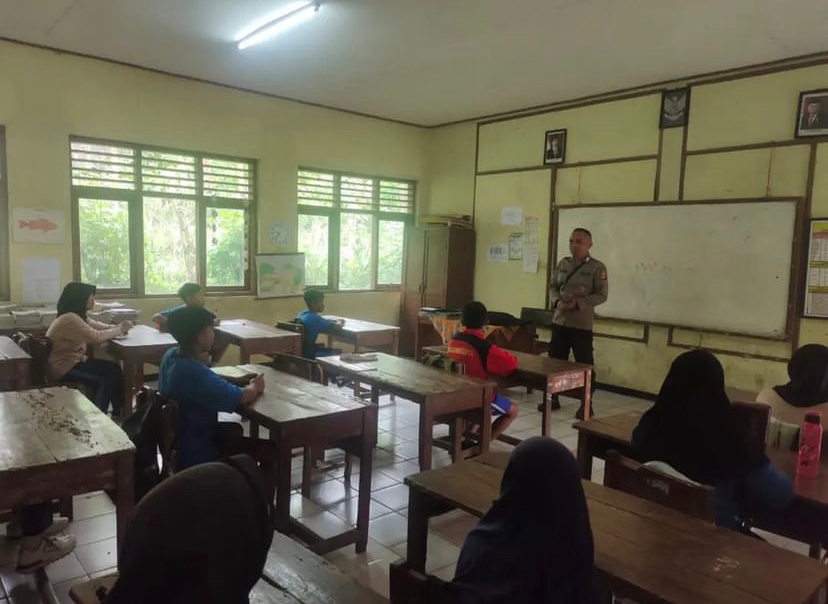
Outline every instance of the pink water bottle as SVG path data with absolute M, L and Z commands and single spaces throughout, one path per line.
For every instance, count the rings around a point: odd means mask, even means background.
M 805 414 L 805 417 L 800 429 L 799 449 L 797 459 L 797 476 L 805 478 L 815 478 L 818 474 L 820 462 L 823 429 L 821 425 L 821 413 L 817 411 L 810 411 Z

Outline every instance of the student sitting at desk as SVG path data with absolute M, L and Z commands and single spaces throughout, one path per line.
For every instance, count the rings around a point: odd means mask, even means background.
M 594 568 L 594 546 L 586 500 L 575 460 L 570 452 L 560 443 L 547 437 L 533 437 L 525 440 L 514 449 L 502 478 L 499 497 L 467 537 L 461 550 L 454 579 L 446 584 L 434 577 L 429 577 L 433 604 L 495 604 L 508 602 L 546 604 L 597 604 L 611 601 L 611 594 L 601 587 Z
M 159 389 L 161 393 L 177 402 L 179 411 L 177 470 L 216 460 L 223 456 L 246 452 L 262 463 L 273 463 L 268 450 L 271 445 L 268 441 L 244 438 L 241 425 L 234 422 L 218 422 L 217 413 L 235 413 L 241 406 L 252 404 L 264 392 L 264 380 L 261 374 L 256 376 L 243 388 L 232 384 L 217 375 L 201 360 L 214 341 L 213 314 L 201 307 L 185 307 L 170 314 L 168 324 L 170 332 L 180 346 L 167 350 L 161 362 L 159 376 Z
M 51 324 L 46 333 L 52 346 L 47 363 L 48 378 L 51 382 L 68 381 L 79 382 L 88 388 L 96 406 L 106 414 L 111 403 L 114 415 L 121 415 L 124 393 L 124 379 L 120 365 L 112 360 L 87 358 L 87 346 L 102 343 L 129 332 L 134 323 L 125 320 L 116 326 L 105 324 L 87 318 L 87 311 L 94 309 L 96 286 L 79 282 L 70 282 L 64 288 L 57 303 L 57 317 Z
M 672 364 L 654 404 L 642 417 L 632 436 L 632 444 L 642 461 L 662 461 L 694 481 L 715 487 L 714 500 L 716 524 L 744 532 L 745 506 L 784 507 L 793 500 L 793 488 L 789 479 L 773 467 L 764 453 L 747 445 L 745 436 L 734 422 L 731 404 L 725 391 L 724 371 L 717 358 L 707 351 L 693 350 L 680 355 Z
M 340 354 L 339 350 L 328 348 L 316 342 L 320 334 L 328 334 L 343 326 L 344 321 L 327 319 L 321 316 L 325 306 L 325 293 L 319 290 L 307 290 L 304 294 L 304 300 L 308 308 L 300 312 L 296 319 L 304 328 L 304 340 L 307 344 L 303 346 L 303 356 L 310 359 L 322 356 L 330 356 Z
M 189 307 L 199 307 L 203 308 L 205 305 L 205 296 L 202 288 L 199 284 L 187 282 L 183 284 L 178 290 L 177 295 L 182 299 L 183 303 L 170 309 L 164 310 L 156 314 L 152 317 L 152 321 L 160 331 L 164 332 L 168 331 L 167 326 L 167 322 L 170 314 L 182 308 Z M 219 319 L 214 317 L 214 325 L 219 325 Z
M 250 591 L 260 579 L 273 536 L 272 511 L 263 479 L 252 458 L 240 455 L 219 462 L 204 464 L 176 474 L 163 482 L 144 497 L 136 508 L 125 537 L 118 561 L 119 573 L 117 581 L 104 601 L 108 604 L 224 604 L 247 603 Z
M 482 330 L 488 321 L 488 311 L 480 301 L 469 302 L 463 309 L 462 316 L 463 331 L 454 335 L 448 344 L 448 355 L 452 360 L 464 364 L 467 376 L 481 378 L 486 378 L 491 374 L 497 376 L 507 376 L 517 368 L 517 357 L 487 341 Z M 492 414 L 497 418 L 492 425 L 492 440 L 503 433 L 518 415 L 518 407 L 505 397 L 496 392 L 492 401 Z
M 804 419 L 805 413 L 809 411 L 820 411 L 825 419 L 828 415 L 828 347 L 818 344 L 808 344 L 799 348 L 793 355 L 788 365 L 789 383 L 762 390 L 757 397 L 757 401 L 771 407 L 772 416 L 767 440 L 769 445 L 784 449 L 792 449 L 797 447 L 799 429 Z

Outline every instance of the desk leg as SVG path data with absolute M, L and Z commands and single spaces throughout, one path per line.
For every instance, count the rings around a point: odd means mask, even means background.
M 584 411 L 583 417 L 586 420 L 590 419 L 592 382 L 592 370 L 589 369 L 584 372 L 584 394 L 582 400 Z
M 30 384 L 31 369 L 30 368 L 30 361 L 25 361 L 16 363 L 15 372 L 16 375 L 15 380 L 15 390 L 23 390 L 29 388 Z
M 376 440 L 378 407 L 372 404 L 366 407 L 363 416 L 363 432 L 361 438 L 360 469 L 359 482 L 357 520 L 356 526 L 357 530 L 356 552 L 360 553 L 366 551 L 368 538 L 371 494 L 373 444 Z
M 121 417 L 126 418 L 132 413 L 134 400 L 133 399 L 137 384 L 143 381 L 142 376 L 139 380 L 138 374 L 139 370 L 142 370 L 142 366 L 139 360 L 128 355 L 123 358 L 124 388 L 124 395 L 123 408 L 121 412 Z
M 211 354 L 211 362 L 213 366 L 217 366 L 220 362 L 231 342 L 228 337 L 221 332 L 217 331 L 215 334 L 215 338 Z
M 114 495 L 116 510 L 116 524 L 117 548 L 120 553 L 123 542 L 128 525 L 131 520 L 134 504 L 134 453 L 130 451 L 118 455 L 115 462 L 116 468 L 116 487 Z
M 421 471 L 431 470 L 432 462 L 433 420 L 428 397 L 420 405 L 419 423 L 420 427 L 419 440 L 419 462 Z M 485 437 L 485 425 L 481 431 L 481 442 Z
M 428 521 L 429 520 L 427 495 L 414 488 L 409 488 L 408 525 L 406 561 L 413 570 L 424 573 L 427 553 Z
M 399 356 L 399 330 L 394 330 L 392 340 L 392 351 L 395 356 Z
M 291 447 L 286 445 L 285 438 L 277 439 L 277 431 L 271 427 L 269 431 L 271 441 L 276 444 L 277 456 L 274 466 L 276 492 L 275 503 L 276 527 L 281 533 L 291 534 L 290 509 L 291 479 L 291 460 L 292 454 Z
M 493 391 L 489 388 L 484 388 L 482 397 L 482 406 L 483 424 L 480 431 L 480 447 L 481 453 L 488 451 L 491 444 L 492 425 L 491 416 L 491 402 Z M 432 429 L 430 429 L 428 434 L 432 435 Z M 429 454 L 429 460 L 432 458 Z M 462 435 L 459 437 L 462 439 Z
M 240 353 L 240 364 L 246 364 L 250 363 L 250 359 L 251 355 L 249 351 L 248 347 L 245 343 L 241 343 L 239 347 Z
M 577 462 L 581 477 L 586 480 L 591 480 L 593 461 L 593 448 L 591 438 L 582 431 L 578 431 Z
M 544 436 L 549 436 L 551 427 L 551 408 L 554 395 L 549 392 L 549 386 L 548 383 L 543 396 L 542 429 L 541 434 Z

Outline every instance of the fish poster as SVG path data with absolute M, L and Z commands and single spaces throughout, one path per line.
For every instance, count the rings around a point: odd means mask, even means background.
M 13 240 L 18 243 L 64 244 L 66 240 L 66 216 L 63 210 L 46 210 L 27 208 L 14 208 L 12 214 L 12 220 Z

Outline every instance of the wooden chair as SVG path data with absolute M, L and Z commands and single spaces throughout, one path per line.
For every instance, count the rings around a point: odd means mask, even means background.
M 293 320 L 279 321 L 275 324 L 277 328 L 299 334 L 301 338 L 301 354 L 304 359 L 314 359 L 314 342 L 310 342 L 305 333 L 304 325 L 297 319 L 291 319 Z
M 161 406 L 159 418 L 159 451 L 162 459 L 161 474 L 164 479 L 174 474 L 177 470 L 177 460 L 178 454 L 177 439 L 177 435 L 179 423 L 179 410 L 177 402 L 157 392 L 156 396 L 160 397 L 161 401 Z
M 604 474 L 604 485 L 705 520 L 714 522 L 713 488 L 708 486 L 692 484 L 649 468 L 635 461 L 625 457 L 615 450 L 607 452 Z
M 273 361 L 271 365 L 274 369 L 312 381 L 323 384 L 327 384 L 327 379 L 321 366 L 314 360 L 283 353 L 273 354 Z M 303 496 L 309 497 L 310 493 L 310 485 L 311 477 L 315 463 L 324 459 L 324 451 L 306 446 L 303 450 L 303 471 L 302 486 Z M 350 481 L 352 473 L 352 455 L 345 451 L 344 472 L 345 481 Z
M 433 446 L 449 451 L 453 462 L 480 454 L 479 445 L 463 448 L 464 437 L 469 427 L 474 424 L 480 425 L 482 430 L 488 428 L 482 425 L 483 420 L 482 413 L 478 408 L 458 413 L 435 417 L 435 424 L 449 425 L 449 436 L 433 439 Z M 458 375 L 465 375 L 465 365 L 443 356 L 443 369 Z

